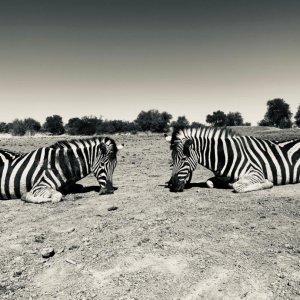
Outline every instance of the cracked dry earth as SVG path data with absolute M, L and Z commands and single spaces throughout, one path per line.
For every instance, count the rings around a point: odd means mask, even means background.
M 196 171 L 190 188 L 181 193 L 170 193 L 164 184 L 170 178 L 169 161 L 169 147 L 161 135 L 148 136 L 114 136 L 117 142 L 125 143 L 125 148 L 119 153 L 118 165 L 114 173 L 115 195 L 98 196 L 96 181 L 91 175 L 80 182 L 86 187 L 85 192 L 72 195 L 65 201 L 55 204 L 49 203 L 41 205 L 29 204 L 16 200 L 0 201 L 0 299 L 159 299 L 300 299 L 300 239 L 299 235 L 300 215 L 299 206 L 300 184 L 276 187 L 272 189 L 244 194 L 235 194 L 229 189 L 206 189 L 202 183 L 212 174 L 201 167 Z M 1 147 L 19 151 L 29 151 L 43 145 L 49 145 L 60 138 L 55 137 L 37 138 L 14 138 L 1 140 Z M 42 253 L 49 248 L 55 250 L 51 257 L 43 258 Z

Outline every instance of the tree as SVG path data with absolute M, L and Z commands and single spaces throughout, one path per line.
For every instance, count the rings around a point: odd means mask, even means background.
M 76 117 L 77 118 L 72 118 L 67 121 L 69 122 L 65 125 L 65 129 L 68 134 L 73 135 L 78 135 L 79 129 L 80 128 L 82 123 L 80 119 Z
M 212 115 L 207 115 L 206 120 L 206 122 L 212 124 L 212 126 L 217 127 L 219 127 L 226 126 L 227 122 L 227 118 L 226 114 L 222 111 L 219 110 L 215 112 L 214 111 Z
M 117 132 L 117 128 L 115 127 L 119 126 L 113 121 L 106 120 L 99 124 L 97 128 L 97 133 L 105 133 L 112 134 Z
M 259 124 L 257 125 L 262 126 L 272 126 L 271 122 L 269 120 L 263 119 L 257 123 Z
M 142 111 L 140 112 L 135 121 L 135 122 L 139 128 L 140 127 L 142 131 L 163 132 L 167 131 L 168 130 L 170 121 L 172 117 L 173 116 L 167 113 L 168 112 L 163 112 L 161 113 L 157 110 L 150 110 L 146 112 Z
M 88 117 L 89 116 L 85 116 L 81 118 L 81 125 L 79 130 L 79 134 L 82 135 L 92 135 L 96 133 L 98 123 L 101 122 L 102 122 L 102 120 L 92 116 Z
M 229 112 L 226 116 L 227 119 L 226 124 L 228 126 L 239 126 L 243 125 L 243 119 L 241 113 L 237 112 Z
M 8 133 L 9 129 L 9 128 L 8 124 L 4 122 L 0 122 L 0 132 L 4 133 Z
M 300 105 L 299 105 L 298 109 L 294 117 L 295 119 L 295 124 L 298 126 L 296 127 L 300 127 Z
M 40 131 L 41 127 L 41 124 L 37 121 L 31 118 L 27 118 L 25 119 L 24 120 L 24 125 L 26 132 L 31 133 L 29 134 L 34 134 L 39 131 Z
M 272 126 L 282 128 L 290 128 L 292 124 L 291 119 L 292 114 L 290 111 L 289 104 L 287 104 L 284 100 L 280 98 L 275 98 L 277 99 L 269 100 L 267 103 L 267 112 L 266 112 L 263 120 L 258 123 L 261 127 L 263 123 L 264 125 L 265 126 Z
M 11 130 L 10 130 L 12 134 L 12 135 L 16 135 L 21 136 L 25 135 L 26 131 L 25 124 L 24 126 L 24 121 L 19 119 L 15 119 L 11 124 Z
M 73 118 L 69 119 L 67 124 L 66 124 L 65 128 L 68 134 L 73 135 L 93 135 L 97 133 L 98 132 L 99 124 L 100 126 L 103 122 L 101 118 L 99 120 L 97 117 L 91 116 L 85 116 L 80 119 L 78 118 Z
M 171 124 L 171 125 L 175 131 L 178 130 L 183 129 L 189 126 L 189 122 L 185 116 L 179 116 L 175 122 L 174 120 Z
M 192 122 L 191 125 L 191 127 L 197 128 L 202 126 L 204 125 L 198 122 Z
M 52 115 L 54 116 L 48 116 L 46 119 L 46 121 L 43 125 L 43 129 L 47 132 L 52 133 L 50 134 L 60 135 L 64 133 L 65 131 L 63 124 L 62 117 L 58 115 Z

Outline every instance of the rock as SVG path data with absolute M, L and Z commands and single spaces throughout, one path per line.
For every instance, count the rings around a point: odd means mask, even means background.
M 56 252 L 59 254 L 64 252 L 65 251 L 65 247 L 61 248 Z
M 280 273 L 277 273 L 277 276 L 282 279 L 285 278 L 284 274 Z
M 71 233 L 76 230 L 75 229 L 73 226 L 71 229 L 70 227 L 67 231 L 67 233 Z
M 79 246 L 77 245 L 71 245 L 71 247 L 70 245 L 68 249 L 70 250 L 74 250 L 79 248 Z
M 35 235 L 34 238 L 34 242 L 41 243 L 43 243 L 46 238 L 45 234 L 38 234 L 40 235 Z
M 289 244 L 285 244 L 285 248 L 289 249 L 293 249 L 293 246 Z
M 107 209 L 109 211 L 113 211 L 118 209 L 118 207 L 116 206 L 112 206 Z
M 68 259 L 65 260 L 65 261 L 70 264 L 76 265 L 76 262 L 72 260 Z
M 49 258 L 55 255 L 55 253 L 54 249 L 49 247 L 50 248 L 45 248 L 41 250 L 42 257 L 45 258 Z
M 147 237 L 143 239 L 142 238 L 142 243 L 146 243 L 150 241 L 151 240 Z
M 14 271 L 13 275 L 14 277 L 18 277 L 21 276 L 22 272 L 22 270 L 18 270 Z

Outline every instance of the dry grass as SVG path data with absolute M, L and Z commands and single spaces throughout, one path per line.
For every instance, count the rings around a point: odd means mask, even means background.
M 296 299 L 300 297 L 300 277 L 299 268 L 300 242 L 299 185 L 280 186 L 272 189 L 245 194 L 235 194 L 231 190 L 209 189 L 203 188 L 203 183 L 212 173 L 200 167 L 195 173 L 192 187 L 179 194 L 170 193 L 163 184 L 169 179 L 169 147 L 162 135 L 146 136 L 115 136 L 117 143 L 125 143 L 125 148 L 119 153 L 118 164 L 114 177 L 115 184 L 118 188 L 114 195 L 99 196 L 93 186 L 97 185 L 93 177 L 88 177 L 81 182 L 88 188 L 84 194 L 76 194 L 75 199 L 55 204 L 36 205 L 23 203 L 19 200 L 3 201 L 0 205 L 0 299 L 114 299 L 287 299 Z M 54 143 L 60 137 L 40 137 L 42 138 L 1 139 L 1 146 L 16 151 L 30 151 L 38 147 Z M 296 130 L 257 132 L 262 128 L 237 128 L 243 131 L 264 136 L 269 134 L 272 139 L 285 138 L 296 134 Z M 56 253 L 52 258 L 42 259 L 41 251 L 47 247 L 53 247 Z M 118 209 L 109 210 L 113 206 Z

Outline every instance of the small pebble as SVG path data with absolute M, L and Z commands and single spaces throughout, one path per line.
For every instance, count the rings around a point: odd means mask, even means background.
M 118 209 L 118 207 L 114 206 L 112 206 L 107 209 L 109 211 L 113 211 Z
M 72 260 L 68 259 L 64 260 L 68 263 L 75 265 L 76 265 L 76 262 Z
M 42 234 L 34 236 L 34 242 L 41 243 L 43 243 L 45 239 L 46 238 L 44 234 Z
M 71 232 L 75 231 L 75 228 L 73 227 L 69 229 L 68 228 L 67 233 L 73 233 Z
M 285 248 L 289 249 L 293 249 L 293 246 L 289 244 L 285 244 Z
M 53 248 L 45 248 L 41 250 L 42 257 L 45 258 L 49 258 L 55 255 L 55 252 Z

